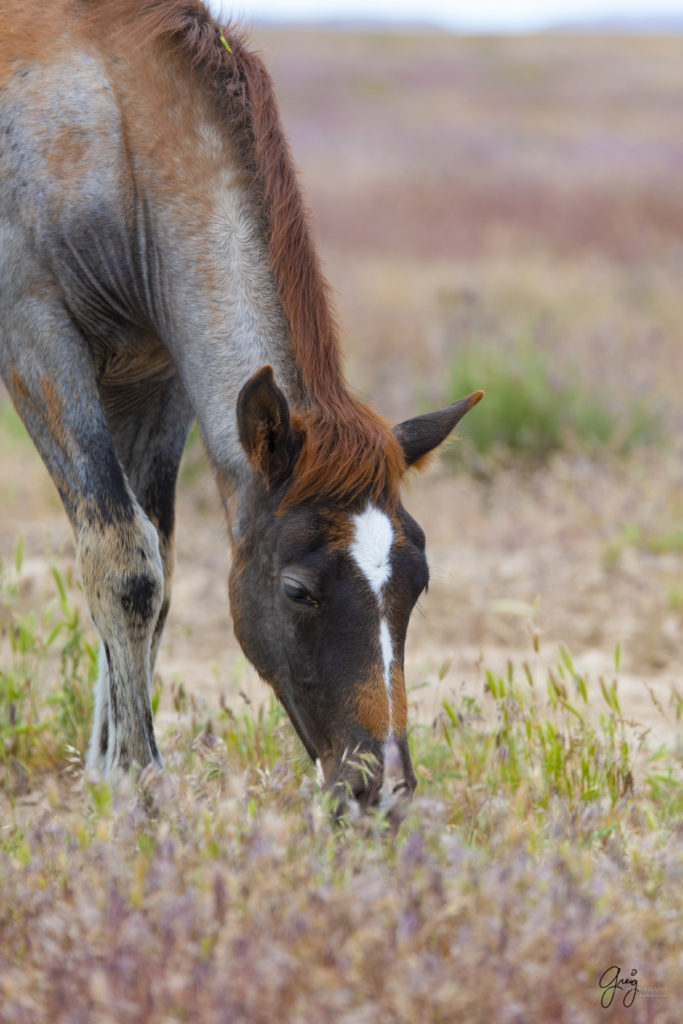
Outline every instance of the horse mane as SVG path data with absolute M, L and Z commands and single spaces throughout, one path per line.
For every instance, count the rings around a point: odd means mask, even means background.
M 306 408 L 296 410 L 296 421 L 304 439 L 293 482 L 285 500 L 287 506 L 320 495 L 353 499 L 363 493 L 395 497 L 405 465 L 402 449 L 388 423 L 349 393 L 342 371 L 338 328 L 330 296 L 330 287 L 323 274 L 309 229 L 308 216 L 276 102 L 272 80 L 261 58 L 249 50 L 244 38 L 233 24 L 222 27 L 230 52 L 221 38 L 221 27 L 199 0 L 84 0 L 92 16 L 100 25 L 109 27 L 131 47 L 159 39 L 192 68 L 204 87 L 212 91 L 219 117 L 226 126 L 251 177 L 266 224 L 269 263 L 290 330 L 292 344 L 306 395 Z

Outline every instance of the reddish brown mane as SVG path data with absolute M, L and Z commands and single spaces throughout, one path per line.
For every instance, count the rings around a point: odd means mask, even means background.
M 306 435 L 288 505 L 319 494 L 354 497 L 365 491 L 395 495 L 404 466 L 403 452 L 387 422 L 349 394 L 342 374 L 338 331 L 327 285 L 309 231 L 307 214 L 275 100 L 271 78 L 259 57 L 249 51 L 234 27 L 226 26 L 223 30 L 232 52 L 227 51 L 220 38 L 220 27 L 198 0 L 85 0 L 97 20 L 128 34 L 130 45 L 161 37 L 189 63 L 214 95 L 218 109 L 257 188 L 267 227 L 269 262 L 290 328 L 292 342 L 309 406 L 297 418 Z

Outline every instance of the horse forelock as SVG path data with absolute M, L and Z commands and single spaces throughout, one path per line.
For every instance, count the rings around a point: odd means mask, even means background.
M 315 409 L 293 416 L 293 425 L 303 436 L 303 445 L 296 463 L 291 483 L 280 506 L 280 512 L 286 511 L 299 503 L 314 499 L 337 501 L 352 504 L 362 496 L 374 501 L 381 499 L 389 508 L 398 502 L 400 481 L 405 471 L 405 460 L 401 446 L 387 422 L 366 406 L 347 395 L 348 407 L 341 409 Z

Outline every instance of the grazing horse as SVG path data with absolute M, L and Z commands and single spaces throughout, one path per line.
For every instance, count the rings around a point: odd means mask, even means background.
M 441 443 L 482 392 L 393 428 L 348 392 L 341 369 L 338 333 L 267 71 L 232 28 L 221 28 L 198 0 L 28 0 L 5 8 L 0 19 L 0 371 L 15 405 L 51 475 L 73 527 L 85 595 L 101 641 L 93 729 L 87 764 L 109 776 L 161 760 L 152 724 L 150 681 L 172 590 L 175 478 L 190 424 L 196 417 L 227 516 L 232 552 L 229 593 L 235 633 L 247 657 L 273 688 L 330 791 L 366 804 L 378 801 L 389 761 L 399 768 L 398 789 L 411 793 L 416 783 L 408 750 L 403 655 L 409 613 L 429 580 L 422 531 L 401 506 L 401 476 Z

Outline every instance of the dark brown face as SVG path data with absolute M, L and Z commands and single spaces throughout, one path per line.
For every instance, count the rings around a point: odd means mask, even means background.
M 254 512 L 236 549 L 230 576 L 230 599 L 236 634 L 245 654 L 275 690 L 313 761 L 320 761 L 326 784 L 344 796 L 349 789 L 362 806 L 390 795 L 382 792 L 383 770 L 388 748 L 394 740 L 400 753 L 401 774 L 391 785 L 411 793 L 416 784 L 406 739 L 407 707 L 403 668 L 404 646 L 410 613 L 429 580 L 422 530 L 400 506 L 394 513 L 366 501 L 345 509 L 311 505 L 277 516 L 267 507 L 279 499 L 263 492 L 248 503 Z M 357 767 L 370 754 L 369 770 Z
M 317 496 L 292 504 L 292 487 L 302 444 L 302 433 L 291 425 L 287 401 L 274 382 L 271 367 L 264 367 L 245 384 L 238 399 L 237 416 L 240 438 L 251 468 L 233 506 L 232 526 L 234 550 L 229 586 L 235 632 L 248 659 L 273 687 L 312 759 L 320 764 L 326 784 L 345 806 L 352 797 L 363 807 L 380 802 L 386 805 L 413 791 L 416 784 L 407 741 L 407 704 L 403 668 L 405 639 L 411 611 L 429 581 L 422 531 L 393 495 L 330 501 Z M 482 394 L 477 393 L 443 410 L 410 420 L 394 428 L 390 441 L 407 468 L 436 447 Z

